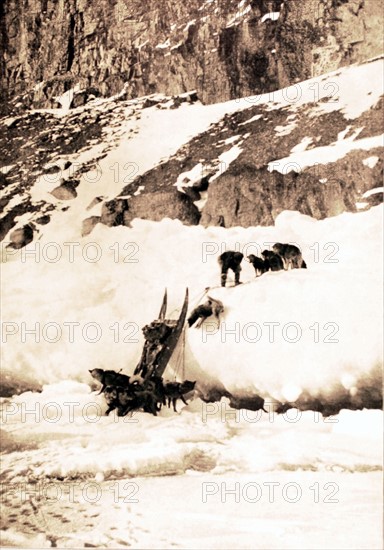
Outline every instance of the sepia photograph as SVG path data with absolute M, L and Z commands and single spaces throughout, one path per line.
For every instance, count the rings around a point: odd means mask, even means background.
M 1 286 L 0 467 L 0 548 L 96 548 L 154 550 L 383 550 L 383 330 L 384 0 L 0 0 L 0 266 Z

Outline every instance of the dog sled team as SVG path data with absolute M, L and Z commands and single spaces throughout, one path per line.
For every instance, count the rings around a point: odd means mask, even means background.
M 177 413 L 176 404 L 179 399 L 186 405 L 185 396 L 194 390 L 196 382 L 187 380 L 180 382 L 163 382 L 162 376 L 171 355 L 183 330 L 188 304 L 188 290 L 181 313 L 177 321 L 165 319 L 167 297 L 165 293 L 158 320 L 154 321 L 143 328 L 145 342 L 141 359 L 132 376 L 128 376 L 112 370 L 94 369 L 89 371 L 92 377 L 101 384 L 100 394 L 104 395 L 108 407 L 105 414 L 108 415 L 112 410 L 117 410 L 118 416 L 125 416 L 133 411 L 141 409 L 156 416 L 164 405 L 172 406 Z M 271 251 L 263 250 L 262 259 L 252 254 L 247 257 L 249 262 L 253 265 L 257 277 L 269 271 L 276 271 L 307 267 L 300 250 L 295 245 L 275 243 Z M 220 314 L 224 312 L 224 304 L 220 301 L 208 296 L 208 301 L 194 308 L 187 320 L 188 326 L 199 328 L 208 317 L 214 316 L 220 325 Z M 241 263 L 244 257 L 242 253 L 234 251 L 226 251 L 217 258 L 221 268 L 221 286 L 226 287 L 228 270 L 232 270 L 235 276 L 235 286 L 240 284 Z
M 108 408 L 105 414 L 107 415 L 116 408 L 118 416 L 124 416 L 133 411 L 141 408 L 146 412 L 151 413 L 156 416 L 161 409 L 163 405 L 173 406 L 174 411 L 177 412 L 176 405 L 178 399 L 182 400 L 184 404 L 188 404 L 185 400 L 184 395 L 194 390 L 195 382 L 186 380 L 182 382 L 163 382 L 162 378 L 153 374 L 147 380 L 139 375 L 128 376 L 111 370 L 95 369 L 89 371 L 92 377 L 102 384 L 99 394 L 103 394 L 107 404 Z
M 297 268 L 307 268 L 306 264 L 302 257 L 301 251 L 297 246 L 289 244 L 275 243 L 272 248 L 272 251 L 265 250 L 261 253 L 262 258 L 256 256 L 252 254 L 247 257 L 248 261 L 255 267 L 256 276 L 259 276 L 268 271 L 275 271 L 292 269 Z M 218 260 L 221 267 L 221 286 L 226 287 L 227 275 L 229 269 L 233 270 L 235 277 L 235 285 L 240 284 L 241 263 L 244 257 L 243 253 L 231 251 L 226 251 L 220 255 Z
M 297 246 L 289 244 L 275 243 L 272 248 L 272 251 L 265 250 L 261 253 L 262 258 L 256 256 L 252 254 L 246 258 L 253 266 L 255 270 L 256 277 L 260 276 L 268 271 L 276 271 L 307 267 L 300 250 Z M 195 328 L 200 328 L 204 320 L 213 315 L 220 325 L 220 320 L 219 316 L 224 310 L 224 306 L 222 302 L 208 296 L 208 300 L 194 309 L 188 319 L 188 323 L 190 327 L 196 323 Z M 219 256 L 218 261 L 221 268 L 221 286 L 226 287 L 228 270 L 232 270 L 235 276 L 235 286 L 241 284 L 240 279 L 241 263 L 245 256 L 241 252 L 231 251 L 226 251 Z

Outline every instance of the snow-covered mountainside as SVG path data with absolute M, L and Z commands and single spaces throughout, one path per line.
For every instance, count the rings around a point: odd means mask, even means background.
M 1 118 L 2 187 L 2 378 L 1 383 L 2 497 L 5 504 L 0 523 L 1 545 L 22 547 L 243 548 L 380 549 L 382 442 L 382 249 L 382 191 L 383 149 L 381 119 L 382 57 L 264 95 L 203 106 L 194 90 L 174 98 L 156 94 L 129 100 L 123 92 L 111 98 L 93 98 L 85 105 L 68 109 L 73 90 L 60 97 L 61 108 L 29 111 Z M 178 317 L 187 287 L 190 311 L 209 296 L 224 302 L 220 323 L 211 316 L 198 328 L 186 328 L 163 378 L 196 381 L 195 390 L 187 395 L 188 406 L 178 402 L 178 414 L 164 406 L 156 417 L 141 411 L 129 416 L 105 415 L 107 406 L 88 370 L 96 368 L 111 369 L 131 376 L 141 356 L 144 340 L 141 328 L 157 317 L 167 287 L 169 317 Z M 242 261 L 241 284 L 235 287 L 230 271 L 227 288 L 220 287 L 219 254 L 229 249 L 259 256 L 276 242 L 297 243 L 308 268 L 270 271 L 256 278 L 252 264 Z
M 27 225 L 25 238 L 19 231 L 14 238 L 21 245 L 48 232 L 54 218 L 61 220 L 72 239 L 89 233 L 98 221 L 109 226 L 129 225 L 134 217 L 159 221 L 167 216 L 194 225 L 244 226 L 271 225 L 282 210 L 296 210 L 319 219 L 345 212 L 356 212 L 382 201 L 383 145 L 381 121 L 383 80 L 383 59 L 379 58 L 358 66 L 349 67 L 272 93 L 208 106 L 201 105 L 194 92 L 171 99 L 156 95 L 128 101 L 123 93 L 108 100 L 94 99 L 85 106 L 68 110 L 69 91 L 61 99 L 63 107 L 59 110 L 34 111 L 20 116 L 3 118 L 0 123 L 3 130 L 0 146 L 4 165 L 2 169 L 3 209 L 1 239 L 13 240 L 10 229 Z

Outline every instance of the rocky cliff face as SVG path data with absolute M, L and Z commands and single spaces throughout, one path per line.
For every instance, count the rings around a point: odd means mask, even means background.
M 125 87 L 128 98 L 159 92 L 171 95 L 194 89 L 205 104 L 272 90 L 377 55 L 382 49 L 381 36 L 383 25 L 381 1 L 373 0 L 243 0 L 191 0 L 187 2 L 163 0 L 29 0 L 21 3 L 17 0 L 3 0 L 0 7 L 0 40 L 4 54 L 0 61 L 2 100 L 23 96 L 22 106 L 49 107 L 55 105 L 55 97 L 77 85 L 81 89 L 91 88 L 97 93 L 107 96 L 119 92 Z

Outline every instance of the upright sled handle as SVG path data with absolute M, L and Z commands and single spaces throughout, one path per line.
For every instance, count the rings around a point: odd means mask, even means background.
M 164 320 L 165 318 L 167 306 L 167 289 L 166 287 L 164 294 L 163 300 L 159 314 L 158 320 Z

